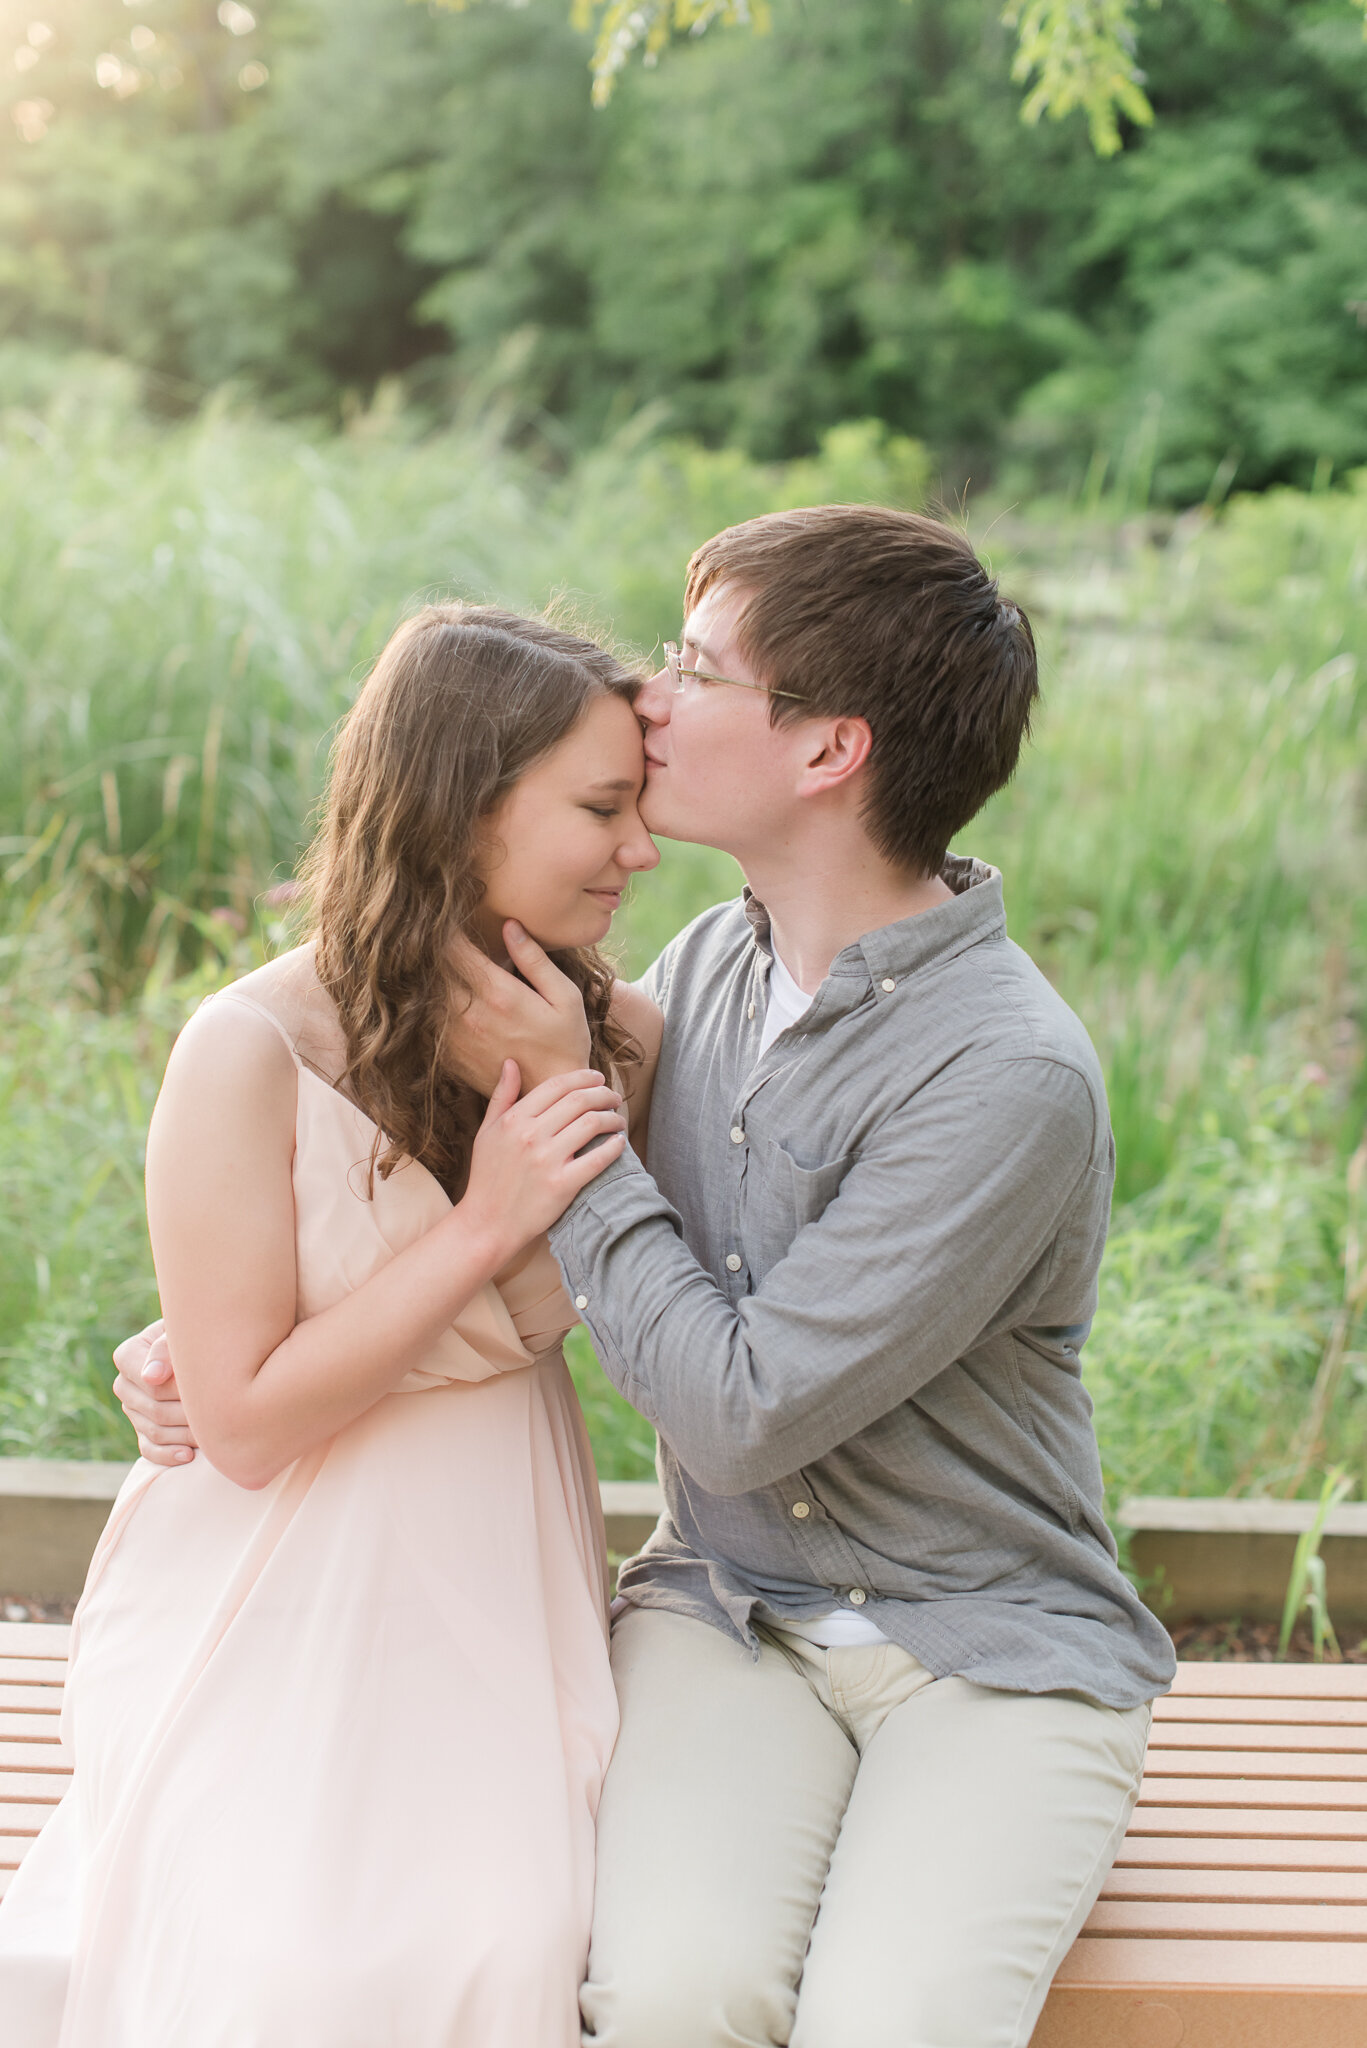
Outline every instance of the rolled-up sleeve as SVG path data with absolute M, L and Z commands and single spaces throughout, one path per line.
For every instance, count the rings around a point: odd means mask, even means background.
M 1066 1061 L 1028 1055 L 988 1064 L 957 1062 L 874 1131 L 821 1216 L 801 1229 L 755 1291 L 734 1301 L 687 1249 L 678 1216 L 630 1153 L 581 1193 L 551 1233 L 551 1244 L 609 1377 L 666 1440 L 682 1465 L 711 1494 L 735 1495 L 768 1485 L 818 1459 L 908 1399 L 997 1326 L 1025 1321 L 1043 1290 L 1061 1223 L 1108 1141 L 1086 1078 Z

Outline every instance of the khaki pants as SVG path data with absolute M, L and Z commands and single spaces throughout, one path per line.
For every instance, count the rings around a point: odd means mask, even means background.
M 612 1654 L 623 1719 L 599 1814 L 596 1915 L 583 2002 L 584 2041 L 609 2048 L 1025 2048 L 1055 1972 L 1103 1883 L 1128 1822 L 1141 1774 L 1150 1709 L 1110 1710 L 1075 1694 L 1025 1695 L 989 1690 L 957 1677 L 938 1680 L 895 1645 L 823 1650 L 781 1632 L 765 1634 L 759 1661 L 711 1626 L 660 1610 L 629 1609 L 615 1627 Z

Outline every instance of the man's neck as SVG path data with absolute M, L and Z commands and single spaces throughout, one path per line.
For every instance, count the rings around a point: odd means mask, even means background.
M 745 864 L 748 883 L 769 914 L 773 946 L 799 987 L 814 996 L 838 954 L 867 933 L 951 901 L 954 892 L 937 876 L 911 876 L 885 862 L 869 847 L 854 859 L 797 858 L 780 863 L 765 859 Z

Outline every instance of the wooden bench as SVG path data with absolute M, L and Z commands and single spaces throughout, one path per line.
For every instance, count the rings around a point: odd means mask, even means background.
M 1157 1702 L 1144 1786 L 1133 1821 L 1099 1903 L 1060 1970 L 1031 2048 L 1363 2048 L 1367 2041 L 1367 1667 L 1262 1666 L 1183 1663 L 1172 1694 Z M 69 1631 L 61 1627 L 0 1624 L 0 1892 L 69 1781 L 57 1724 Z

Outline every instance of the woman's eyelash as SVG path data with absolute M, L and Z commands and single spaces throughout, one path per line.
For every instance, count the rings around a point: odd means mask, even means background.
M 595 816 L 608 820 L 616 818 L 619 814 L 617 808 L 604 808 L 592 806 L 588 806 Z

